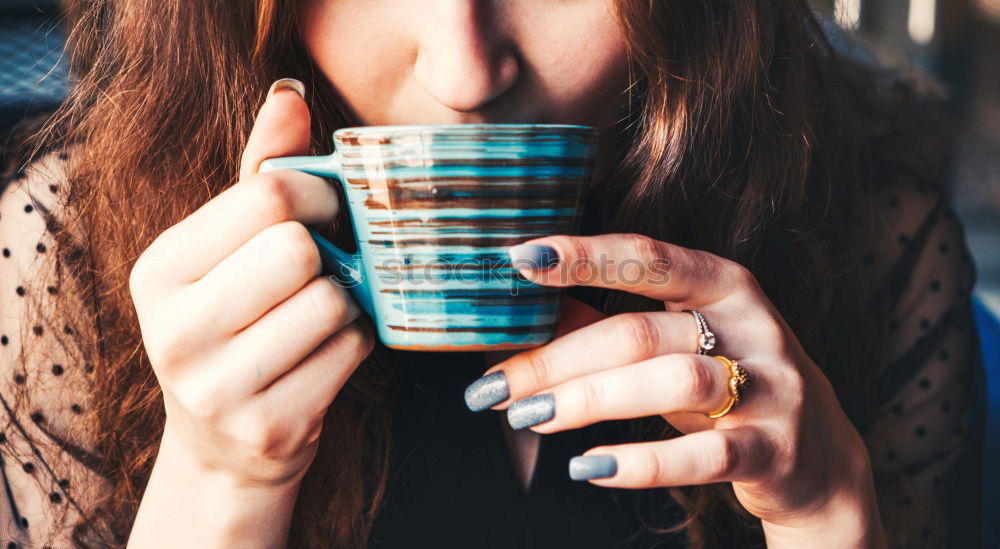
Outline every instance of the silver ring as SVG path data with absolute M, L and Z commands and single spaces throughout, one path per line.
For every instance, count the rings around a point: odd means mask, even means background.
M 704 355 L 716 346 L 717 339 L 714 333 L 710 330 L 707 322 L 702 314 L 695 310 L 684 310 L 683 312 L 690 313 L 695 319 L 699 333 L 697 354 Z

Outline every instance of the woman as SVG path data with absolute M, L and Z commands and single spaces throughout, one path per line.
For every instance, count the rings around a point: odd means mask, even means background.
M 973 546 L 977 540 L 982 384 L 968 302 L 973 273 L 959 226 L 937 185 L 943 174 L 926 106 L 913 89 L 834 52 L 804 0 L 756 2 L 529 1 L 497 2 L 337 0 L 183 3 L 97 0 L 82 4 L 70 41 L 77 80 L 71 96 L 38 136 L 32 164 L 19 164 L 3 200 L 4 463 L 9 546 L 265 546 L 269 547 L 446 546 Z M 325 278 L 304 225 L 315 225 L 350 246 L 334 189 L 323 180 L 295 172 L 256 173 L 265 158 L 330 150 L 330 130 L 349 125 L 548 121 L 599 126 L 605 137 L 581 237 L 553 236 L 516 249 L 560 258 L 552 268 L 522 274 L 551 285 L 566 266 L 590 258 L 669 261 L 670 284 L 655 285 L 605 278 L 588 288 L 572 277 L 558 340 L 514 356 L 393 352 L 374 344 L 370 326 L 343 290 Z M 726 387 L 733 375 L 715 355 L 736 359 L 749 378 L 735 403 Z M 714 350 L 697 339 L 707 329 L 718 335 Z

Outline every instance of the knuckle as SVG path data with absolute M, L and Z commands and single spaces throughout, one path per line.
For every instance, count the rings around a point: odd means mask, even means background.
M 223 416 L 227 400 L 226 392 L 213 384 L 204 384 L 196 389 L 183 391 L 178 396 L 178 400 L 190 416 L 200 423 L 207 425 L 214 425 L 219 423 Z
M 190 358 L 191 342 L 180 331 L 173 329 L 164 329 L 157 332 L 155 338 L 145 338 L 144 343 L 149 360 L 157 374 L 170 374 Z
M 281 232 L 283 245 L 290 257 L 293 266 L 310 273 L 316 273 L 320 272 L 321 260 L 318 249 L 308 230 L 302 223 L 295 221 L 288 221 L 276 225 Z
M 184 356 L 179 346 L 168 339 L 160 341 L 154 345 L 147 343 L 147 354 L 155 370 L 159 374 L 168 374 L 176 370 L 178 365 L 183 362 Z
M 669 470 L 667 466 L 664 462 L 664 458 L 659 451 L 648 451 L 643 453 L 641 460 L 645 478 L 642 479 L 644 484 L 654 486 L 664 484 L 666 479 L 665 472 Z
M 583 400 L 583 407 L 587 415 L 603 410 L 607 401 L 605 389 L 603 385 L 589 381 L 583 383 L 581 388 Z
M 282 438 L 274 428 L 266 427 L 258 424 L 258 427 L 243 437 L 243 444 L 248 447 L 253 454 L 267 460 L 273 460 L 280 459 L 283 453 L 281 450 L 283 445 Z
M 532 382 L 537 387 L 547 387 L 551 385 L 554 378 L 553 365 L 550 359 L 544 351 L 533 352 L 528 353 L 526 357 L 528 361 L 527 368 Z
M 710 475 L 718 479 L 723 479 L 732 478 L 737 472 L 740 466 L 740 456 L 739 447 L 732 437 L 716 432 L 713 445 L 715 450 L 708 453 L 707 460 Z
M 565 251 L 567 255 L 564 259 L 561 255 L 561 261 L 567 262 L 563 267 L 573 281 L 593 281 L 595 276 L 600 276 L 594 258 L 590 257 L 591 253 L 582 237 L 572 237 L 557 237 L 553 242 L 559 249 Z
M 151 245 L 139 256 L 133 264 L 129 274 L 128 282 L 130 294 L 134 300 L 141 300 L 150 295 L 151 285 L 154 275 L 158 268 L 156 258 L 156 247 Z
M 678 383 L 686 392 L 694 402 L 713 404 L 721 398 L 716 389 L 716 376 L 709 372 L 699 360 L 693 356 L 683 355 L 680 359 L 679 371 L 681 375 Z
M 806 385 L 805 379 L 800 371 L 794 366 L 774 368 L 775 382 L 780 391 L 788 401 L 783 406 L 789 409 L 795 411 L 801 410 L 804 406 Z
M 255 408 L 248 419 L 248 424 L 253 426 L 243 437 L 243 441 L 255 455 L 270 460 L 280 459 L 286 455 L 288 440 L 287 431 L 281 427 L 281 422 L 267 405 Z
M 128 281 L 129 291 L 133 301 L 138 301 L 147 295 L 146 283 L 149 278 L 147 273 L 145 261 L 143 259 L 144 255 L 141 255 L 133 265 L 130 271 Z
M 294 207 L 294 195 L 288 183 L 277 175 L 266 173 L 253 176 L 250 188 L 253 192 L 252 199 L 254 205 L 253 209 L 268 222 L 272 224 L 290 220 Z
M 335 332 L 323 345 L 324 353 L 330 356 L 336 356 L 338 363 L 350 362 L 349 367 L 357 366 L 370 354 L 375 345 L 375 339 L 372 331 L 367 324 L 359 321 L 354 321 Z
M 653 356 L 660 347 L 660 331 L 655 321 L 650 315 L 643 313 L 625 313 L 618 316 L 620 337 L 626 342 L 625 350 L 632 359 L 637 360 Z
M 784 328 L 777 318 L 769 314 L 758 319 L 754 322 L 755 330 L 759 341 L 777 346 L 779 352 L 785 347 L 785 337 Z
M 725 270 L 728 276 L 732 281 L 732 285 L 737 288 L 751 288 L 757 286 L 757 280 L 753 273 L 748 268 L 741 264 L 731 260 L 725 260 Z
M 371 330 L 366 326 L 362 325 L 357 322 L 353 322 L 341 331 L 341 335 L 347 342 L 349 346 L 363 351 L 362 355 L 366 355 L 371 351 L 374 346 L 374 337 Z
M 308 294 L 314 315 L 329 332 L 345 324 L 349 313 L 348 301 L 342 290 L 330 281 L 322 277 L 318 277 L 309 284 Z
M 656 240 L 645 235 L 632 233 L 625 236 L 628 249 L 631 253 L 630 257 L 643 260 L 648 260 L 657 258 L 661 256 L 661 250 L 660 243 Z

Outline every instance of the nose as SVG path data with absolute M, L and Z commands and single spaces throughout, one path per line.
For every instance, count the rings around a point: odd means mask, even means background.
M 455 111 L 466 113 L 479 110 L 512 87 L 518 79 L 519 71 L 518 61 L 513 48 L 498 29 L 495 21 L 490 21 L 491 0 L 423 0 L 420 5 L 424 6 L 418 50 L 413 70 L 416 81 L 440 103 Z

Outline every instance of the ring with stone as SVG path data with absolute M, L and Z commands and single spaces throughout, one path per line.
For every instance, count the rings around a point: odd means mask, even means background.
M 684 310 L 683 312 L 690 313 L 694 318 L 696 322 L 698 331 L 698 345 L 697 354 L 704 355 L 709 351 L 716 347 L 717 339 L 715 335 L 710 329 L 707 322 L 702 314 L 696 310 Z

